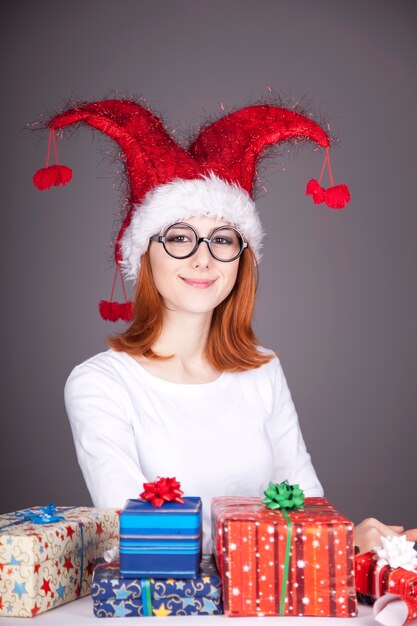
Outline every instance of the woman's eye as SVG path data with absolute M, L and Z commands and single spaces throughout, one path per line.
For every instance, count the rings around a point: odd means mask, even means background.
M 233 243 L 231 239 L 226 237 L 222 237 L 218 236 L 219 237 L 215 237 L 212 241 L 212 244 L 217 245 L 230 245 Z
M 190 242 L 190 238 L 185 235 L 172 235 L 168 237 L 167 238 L 167 243 L 186 243 Z

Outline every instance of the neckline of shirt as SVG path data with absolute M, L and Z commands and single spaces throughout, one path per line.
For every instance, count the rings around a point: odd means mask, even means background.
M 183 383 L 170 381 L 156 376 L 147 370 L 132 356 L 123 352 L 116 352 L 110 351 L 119 356 L 126 361 L 130 370 L 151 386 L 159 390 L 164 389 L 168 391 L 186 395 L 195 394 L 201 394 L 202 391 L 206 392 L 217 391 L 220 387 L 224 385 L 227 378 L 231 374 L 228 372 L 222 372 L 214 381 L 203 383 Z

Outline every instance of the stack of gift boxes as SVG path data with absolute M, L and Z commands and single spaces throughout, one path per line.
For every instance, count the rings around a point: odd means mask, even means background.
M 323 498 L 300 498 L 300 490 L 286 482 L 268 487 L 264 499 L 244 497 L 217 497 L 212 500 L 212 524 L 214 555 L 201 555 L 202 523 L 201 499 L 197 497 L 183 497 L 176 479 L 161 479 L 150 484 L 151 498 L 145 490 L 140 499 L 128 500 L 120 515 L 113 509 L 101 509 L 47 506 L 0 516 L 0 616 L 32 616 L 92 592 L 95 615 L 99 617 L 191 615 L 215 615 L 224 612 L 230 616 L 257 616 L 290 615 L 350 617 L 357 615 L 356 590 L 370 601 L 389 591 L 417 598 L 417 568 L 410 566 L 409 571 L 383 564 L 373 552 L 354 557 L 353 524 Z M 158 503 L 158 484 L 171 485 L 174 496 Z M 102 558 L 105 552 L 119 547 L 120 559 L 107 564 Z
M 202 503 L 199 497 L 183 497 L 178 482 L 173 478 L 163 478 L 153 483 L 145 484 L 144 498 L 149 496 L 149 500 L 128 500 L 120 515 L 120 562 L 104 563 L 98 565 L 95 570 L 92 587 L 94 614 L 98 617 L 131 616 L 213 615 L 222 613 L 221 594 L 221 582 L 211 555 L 202 555 Z

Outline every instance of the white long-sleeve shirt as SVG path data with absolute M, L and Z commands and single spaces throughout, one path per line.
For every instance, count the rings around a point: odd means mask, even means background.
M 130 355 L 109 350 L 92 357 L 74 369 L 68 379 L 65 389 L 65 402 L 72 429 L 78 460 L 93 502 L 95 506 L 122 508 L 127 498 L 136 498 L 143 489 L 143 482 L 152 482 L 160 476 L 176 476 L 186 496 L 201 496 L 203 503 L 203 552 L 211 552 L 210 503 L 212 497 L 222 495 L 261 496 L 270 481 L 280 482 L 286 479 L 301 486 L 307 496 L 323 496 L 323 491 L 312 464 L 303 439 L 294 405 L 279 361 L 276 357 L 259 368 L 237 373 L 223 373 L 213 382 L 201 384 L 175 383 L 158 378 L 148 372 Z

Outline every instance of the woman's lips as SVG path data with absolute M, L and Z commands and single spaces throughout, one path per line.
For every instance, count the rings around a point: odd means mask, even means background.
M 186 283 L 186 284 L 195 288 L 201 289 L 205 289 L 210 287 L 214 284 L 215 280 L 199 279 L 192 279 L 181 277 L 180 277 L 182 281 Z

